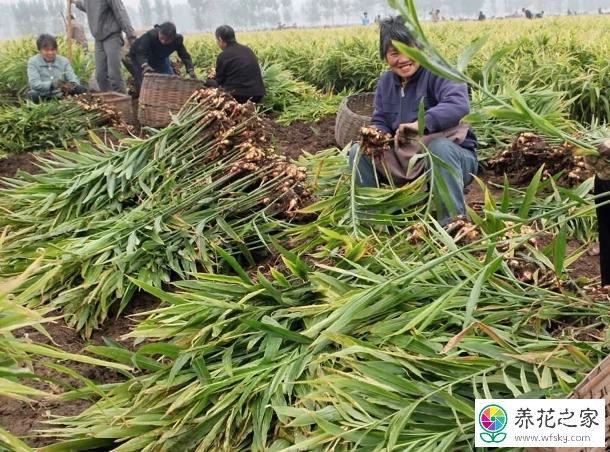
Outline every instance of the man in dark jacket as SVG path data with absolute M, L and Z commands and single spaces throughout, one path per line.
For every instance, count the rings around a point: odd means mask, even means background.
M 126 94 L 126 88 L 121 72 L 121 62 L 123 42 L 122 31 L 126 34 L 128 40 L 131 44 L 136 38 L 135 32 L 132 26 L 126 10 L 121 0 L 71 0 L 76 6 L 87 14 L 90 31 L 95 39 L 95 70 L 98 86 L 101 91 L 114 91 Z
M 259 63 L 254 53 L 249 47 L 239 44 L 236 39 L 234 30 L 229 25 L 224 25 L 216 29 L 215 35 L 217 40 L 218 45 L 222 50 L 217 59 L 215 81 L 235 98 L 238 102 L 243 103 L 250 100 L 256 103 L 261 102 L 266 92 Z
M 418 121 L 419 105 L 423 102 L 425 113 L 424 136 L 436 136 L 428 141 L 426 146 L 428 153 L 426 165 L 428 171 L 434 170 L 431 190 L 437 202 L 437 218 L 441 224 L 447 225 L 455 216 L 466 216 L 464 188 L 472 182 L 477 171 L 476 138 L 472 130 L 460 122 L 471 111 L 467 86 L 441 77 L 434 74 L 398 51 L 392 44 L 397 41 L 411 47 L 418 47 L 400 16 L 382 21 L 380 29 L 380 57 L 387 62 L 390 69 L 381 76 L 376 89 L 374 111 L 370 124 L 380 131 L 395 136 L 396 144 L 394 149 L 387 151 L 386 162 L 397 161 L 401 146 L 417 135 L 420 128 Z M 356 180 L 360 186 L 374 187 L 378 185 L 377 181 L 387 179 L 387 175 L 369 156 L 360 154 L 359 145 L 355 143 L 349 154 L 351 169 L 357 172 Z
M 140 92 L 141 85 L 144 74 L 151 72 L 166 74 L 174 74 L 173 69 L 169 63 L 169 56 L 176 51 L 191 78 L 196 78 L 194 67 L 191 57 L 184 45 L 184 39 L 182 35 L 177 33 L 176 26 L 170 22 L 166 22 L 161 25 L 158 25 L 138 38 L 132 45 L 129 54 L 130 65 L 127 66 L 134 78 L 134 82 L 138 93 Z

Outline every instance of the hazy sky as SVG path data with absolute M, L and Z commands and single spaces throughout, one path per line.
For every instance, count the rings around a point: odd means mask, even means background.
M 552 10 L 554 6 L 558 4 L 557 0 L 522 0 L 523 6 L 528 6 L 532 7 L 535 5 L 542 5 L 542 9 Z M 590 3 L 590 10 L 595 10 L 599 7 L 606 8 L 610 8 L 610 0 L 592 0 L 585 3 Z M 125 4 L 131 7 L 137 7 L 139 3 L 139 0 L 122 0 Z M 170 0 L 172 4 L 181 4 L 186 3 L 186 0 Z M 7 4 L 15 0 L 0 0 L 0 4 Z M 307 2 L 307 0 L 297 0 L 294 2 L 298 4 Z M 488 4 L 498 0 L 486 0 Z M 458 3 L 459 3 L 459 0 L 454 0 Z M 222 0 L 217 1 L 222 2 Z
M 187 0 L 162 0 L 162 4 L 169 4 L 173 7 L 169 13 L 164 10 L 158 13 L 154 9 L 157 0 L 148 0 L 153 9 L 152 14 L 144 15 L 139 11 L 140 0 L 123 0 L 128 8 L 133 25 L 137 29 L 144 29 L 169 18 L 175 22 L 182 33 L 189 33 L 212 30 L 221 23 L 230 23 L 239 31 L 253 29 L 277 28 L 278 23 L 301 26 L 330 26 L 360 23 L 363 8 L 367 8 L 370 16 L 391 14 L 391 10 L 385 0 L 337 0 L 337 6 L 328 14 L 328 5 L 323 1 L 320 8 L 312 7 L 312 0 L 293 0 L 278 2 L 282 6 L 278 9 L 268 7 L 255 11 L 243 11 L 243 14 L 236 14 L 236 3 L 223 0 L 211 0 L 202 15 L 196 16 L 191 8 L 187 6 Z M 457 0 L 416 0 L 416 5 L 421 7 L 422 19 L 430 20 L 427 9 L 439 8 L 443 17 L 464 18 L 474 20 L 480 7 L 488 16 L 505 16 L 518 13 L 523 6 L 529 8 L 534 12 L 545 11 L 547 15 L 566 14 L 568 7 L 581 13 L 596 13 L 599 7 L 610 12 L 610 0 L 485 0 L 481 3 L 475 1 Z M 16 21 L 10 10 L 5 8 L 0 17 L 0 39 L 26 34 L 34 34 L 42 30 L 52 33 L 64 32 L 60 12 L 50 12 L 44 11 L 40 14 L 21 12 L 20 20 Z M 8 4 L 15 0 L 0 0 L 0 5 Z
M 137 6 L 139 2 L 139 0 L 123 0 L 124 4 L 131 6 Z M 0 4 L 10 4 L 12 1 L 16 1 L 14 0 L 0 0 Z M 182 3 L 180 2 L 175 2 L 178 3 Z M 174 3 L 174 1 L 171 2 Z
M 546 9 L 552 9 L 552 6 L 557 4 L 557 0 L 546 0 L 541 2 L 540 0 L 523 0 L 523 5 L 526 6 L 529 4 L 541 4 L 545 5 Z M 596 6 L 592 9 L 595 9 L 600 6 L 603 7 L 610 7 L 610 0 L 591 0 L 591 7 Z M 124 3 L 132 7 L 137 7 L 139 3 L 139 0 L 123 0 Z M 177 0 L 171 0 L 171 4 L 176 4 L 185 3 L 185 0 L 175 1 Z M 5 3 L 3 4 L 11 3 L 12 0 L 0 0 L 0 3 Z M 301 0 L 296 3 L 301 3 L 308 0 Z M 459 0 L 455 0 L 455 1 L 459 3 Z M 489 2 L 494 0 L 486 0 Z

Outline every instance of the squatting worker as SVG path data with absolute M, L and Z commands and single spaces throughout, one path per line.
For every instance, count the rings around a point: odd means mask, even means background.
M 226 24 L 217 28 L 215 32 L 217 43 L 222 51 L 217 58 L 215 75 L 214 79 L 216 83 L 230 93 L 240 104 L 250 100 L 256 103 L 261 102 L 266 92 L 258 59 L 250 48 L 237 42 L 233 28 Z
M 122 0 L 69 0 L 87 14 L 88 22 L 91 33 L 95 39 L 95 73 L 98 86 L 101 91 L 111 91 L 126 93 L 126 86 L 121 74 L 122 62 L 122 47 L 124 43 L 122 33 L 124 31 L 130 44 L 137 38 Z
M 128 67 L 132 73 L 137 92 L 140 92 L 141 85 L 144 74 L 151 72 L 166 74 L 175 74 L 169 60 L 169 56 L 173 53 L 176 52 L 182 61 L 187 71 L 191 78 L 196 78 L 194 66 L 190 55 L 184 45 L 184 39 L 182 35 L 177 33 L 176 26 L 170 22 L 166 22 L 156 26 L 138 38 L 132 45 L 128 56 L 131 64 Z
M 393 135 L 395 142 L 394 148 L 373 159 L 366 155 L 359 155 L 356 180 L 361 186 L 375 187 L 378 181 L 392 182 L 396 185 L 403 185 L 423 174 L 427 170 L 433 169 L 434 179 L 442 179 L 441 183 L 432 183 L 431 190 L 436 201 L 437 219 L 443 225 L 448 224 L 454 217 L 466 215 L 464 188 L 471 183 L 478 167 L 476 152 L 476 138 L 470 127 L 459 123 L 471 111 L 467 86 L 435 75 L 393 47 L 392 42 L 396 41 L 415 48 L 416 43 L 400 16 L 383 20 L 380 25 L 380 57 L 388 63 L 390 69 L 381 76 L 376 89 L 373 114 L 371 125 L 381 131 Z M 422 152 L 422 147 L 416 139 L 419 130 L 418 111 L 422 100 L 425 110 L 425 127 L 422 139 L 429 153 L 424 160 L 415 156 Z M 350 165 L 353 171 L 360 145 L 354 144 L 349 153 Z
M 30 90 L 28 94 L 28 98 L 35 102 L 57 98 L 61 98 L 66 94 L 81 94 L 87 92 L 87 89 L 81 85 L 68 59 L 57 54 L 58 46 L 56 38 L 48 34 L 42 34 L 37 39 L 36 43 L 39 54 L 29 59 L 27 67 L 27 73 Z

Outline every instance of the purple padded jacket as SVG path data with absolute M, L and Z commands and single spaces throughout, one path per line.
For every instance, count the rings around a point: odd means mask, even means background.
M 371 124 L 382 131 L 390 133 L 394 135 L 400 124 L 417 121 L 420 101 L 424 98 L 426 134 L 439 132 L 457 126 L 464 117 L 470 113 L 470 104 L 467 85 L 454 82 L 436 75 L 421 66 L 403 89 L 399 76 L 388 70 L 381 76 L 376 89 L 374 111 Z M 465 140 L 461 143 L 462 147 L 475 151 L 477 142 L 474 132 L 470 129 Z

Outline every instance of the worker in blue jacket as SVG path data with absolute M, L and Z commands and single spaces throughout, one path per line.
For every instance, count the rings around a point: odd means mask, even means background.
M 435 74 L 400 52 L 393 45 L 394 40 L 414 48 L 417 44 L 400 16 L 383 20 L 380 25 L 380 57 L 388 63 L 389 70 L 382 75 L 377 85 L 371 125 L 379 130 L 395 137 L 397 145 L 394 149 L 387 151 L 386 160 L 388 171 L 383 174 L 370 156 L 360 154 L 357 168 L 354 168 L 359 148 L 357 143 L 350 151 L 350 164 L 357 173 L 357 181 L 360 185 L 371 187 L 405 168 L 391 168 L 399 160 L 394 158 L 400 147 L 399 143 L 411 136 L 417 136 L 419 130 L 418 113 L 422 100 L 425 110 L 425 136 L 431 137 L 426 146 L 429 153 L 445 164 L 438 166 L 438 176 L 442 178 L 450 199 L 441 203 L 436 215 L 441 224 L 448 224 L 454 217 L 467 216 L 463 189 L 473 181 L 473 175 L 477 173 L 478 164 L 476 152 L 477 140 L 471 128 L 460 122 L 471 111 L 467 85 L 449 80 Z M 433 184 L 431 191 L 439 199 L 438 184 Z

